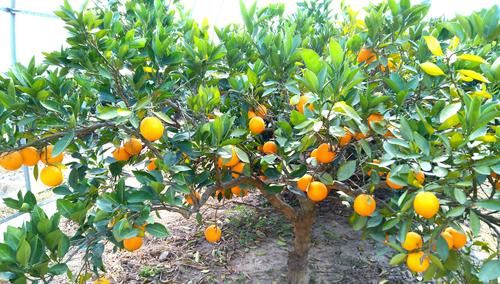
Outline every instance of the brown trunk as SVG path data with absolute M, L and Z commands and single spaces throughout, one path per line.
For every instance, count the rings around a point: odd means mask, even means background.
M 294 230 L 294 247 L 293 251 L 289 252 L 288 261 L 288 272 L 287 276 L 289 284 L 300 284 L 309 283 L 308 259 L 308 255 L 310 247 L 312 228 L 314 221 L 315 214 L 314 206 L 311 202 L 310 204 L 301 204 L 302 209 L 293 222 Z

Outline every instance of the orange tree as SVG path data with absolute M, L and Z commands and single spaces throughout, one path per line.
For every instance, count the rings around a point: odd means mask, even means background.
M 29 214 L 31 219 L 19 228 L 9 227 L 0 246 L 0 269 L 2 277 L 19 284 L 28 281 L 50 282 L 56 275 L 65 274 L 73 281 L 84 282 L 105 269 L 102 259 L 105 244 L 133 251 L 141 247 L 144 235 L 167 237 L 168 231 L 151 216 L 160 209 L 176 212 L 187 218 L 193 215 L 206 226 L 205 239 L 216 244 L 224 234 L 223 222 L 200 215 L 199 210 L 209 199 L 235 198 L 250 191 L 259 193 L 293 224 L 294 240 L 288 261 L 288 282 L 305 284 L 308 280 L 308 255 L 316 209 L 328 195 L 353 204 L 352 227 L 393 249 L 391 265 L 403 263 L 418 277 L 461 283 L 493 282 L 499 275 L 498 244 L 476 240 L 482 228 L 490 227 L 497 241 L 500 175 L 498 81 L 500 77 L 498 7 L 449 20 L 424 18 L 429 4 L 410 5 L 408 0 L 390 1 L 368 7 L 364 19 L 345 5 L 338 15 L 330 15 L 329 1 L 309 1 L 298 3 L 298 11 L 287 17 L 281 4 L 257 9 L 255 5 L 240 5 L 244 23 L 215 29 L 215 41 L 206 21 L 199 25 L 179 7 L 165 5 L 163 1 L 136 0 L 127 2 L 105 1 L 95 8 L 76 11 L 66 3 L 56 14 L 64 21 L 69 35 L 65 48 L 46 54 L 44 64 L 17 65 L 0 77 L 1 167 L 16 171 L 22 164 L 33 167 L 33 174 L 58 195 L 57 212 L 48 218 L 31 192 L 3 200 L 7 206 Z M 82 253 L 82 268 L 71 272 L 66 264 L 78 252 Z M 62 216 L 77 228 L 70 236 L 58 228 Z M 483 251 L 488 256 L 481 260 L 474 258 L 473 251 Z

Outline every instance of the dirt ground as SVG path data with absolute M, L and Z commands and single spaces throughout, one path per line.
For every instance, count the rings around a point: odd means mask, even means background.
M 105 276 L 115 283 L 285 283 L 287 254 L 292 238 L 290 223 L 271 208 L 256 209 L 266 203 L 261 197 L 252 195 L 235 202 L 245 202 L 245 205 L 229 202 L 222 207 L 221 203 L 211 202 L 207 212 L 203 212 L 204 222 L 210 223 L 213 219 L 216 206 L 221 207 L 217 213 L 218 224 L 222 226 L 223 236 L 222 241 L 217 244 L 210 244 L 204 240 L 203 229 L 194 218 L 186 220 L 176 213 L 163 212 L 157 221 L 163 223 L 172 234 L 163 240 L 146 235 L 143 246 L 140 250 L 132 253 L 123 251 L 113 252 L 112 247 L 107 247 L 104 261 L 108 271 Z M 361 240 L 360 233 L 352 230 L 346 221 L 350 211 L 339 203 L 334 205 L 333 197 L 321 205 L 318 217 L 313 230 L 313 241 L 310 258 L 311 283 L 409 283 L 414 281 L 406 270 L 388 265 L 389 258 L 375 251 L 384 249 L 371 240 Z M 82 265 L 77 260 L 70 263 L 71 270 L 77 270 Z

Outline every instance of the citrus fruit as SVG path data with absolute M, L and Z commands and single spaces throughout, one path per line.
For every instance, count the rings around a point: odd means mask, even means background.
M 312 157 L 316 158 L 318 153 L 318 151 L 319 150 L 315 149 L 311 152 L 310 157 Z
M 155 165 L 156 159 L 157 158 L 152 158 L 147 165 L 147 169 L 150 171 L 152 171 L 156 169 L 156 163 Z
M 222 166 L 228 167 L 232 167 L 239 163 L 240 160 L 239 159 L 236 151 L 234 146 L 231 146 L 231 148 L 232 154 L 231 159 L 226 162 L 224 162 L 224 159 L 220 159 L 221 162 L 220 162 Z
M 275 142 L 271 141 L 266 141 L 268 142 L 265 142 L 262 149 L 265 154 L 276 154 L 278 152 L 278 148 Z
M 250 119 L 249 124 L 249 128 L 252 134 L 255 135 L 261 134 L 265 129 L 265 123 L 263 119 L 261 117 L 257 116 Z
M 316 158 L 318 162 L 323 163 L 328 163 L 332 162 L 335 158 L 336 154 L 335 152 L 331 151 L 331 147 L 330 144 L 326 143 L 322 143 L 317 149 L 317 154 L 315 158 Z
M 448 249 L 452 249 L 453 247 L 453 236 L 451 235 L 452 234 L 446 231 L 442 231 L 444 232 L 441 232 L 440 236 L 445 239 L 446 243 L 447 241 Z
M 210 225 L 210 226 L 206 228 L 204 234 L 207 241 L 211 243 L 215 243 L 219 241 L 221 238 L 221 229 L 215 225 Z
M 119 147 L 114 150 L 112 154 L 115 159 L 115 160 L 120 161 L 125 161 L 129 159 L 130 157 L 129 153 L 123 148 L 125 147 Z
M 415 272 L 422 272 L 426 271 L 429 266 L 429 258 L 426 256 L 424 256 L 424 253 L 420 251 L 421 252 L 417 252 L 408 254 L 407 259 L 407 265 L 410 271 Z
M 0 156 L 0 165 L 6 170 L 12 171 L 15 170 L 19 169 L 23 164 L 23 158 L 19 151 L 13 151 L 15 152 L 6 153 L 2 153 Z
M 52 154 L 53 150 L 53 145 L 49 145 L 41 149 L 40 159 L 43 163 L 47 164 L 48 163 L 61 163 L 63 160 L 64 153 L 60 153 L 60 154 L 54 157 Z
M 33 166 L 37 164 L 40 158 L 40 156 L 37 149 L 33 147 L 26 147 L 19 151 L 23 159 L 23 164 L 26 166 Z
M 376 159 L 375 159 L 371 162 L 374 164 L 380 164 L 380 160 Z M 368 176 L 371 176 L 372 170 L 371 168 L 367 173 Z M 377 173 L 379 174 L 377 175 L 381 176 L 385 173 L 381 171 Z
M 357 60 L 358 63 L 367 62 L 365 63 L 369 64 L 376 60 L 376 55 L 373 53 L 371 49 L 365 48 L 361 48 L 360 52 L 358 53 Z
M 384 120 L 382 115 L 378 113 L 373 113 L 375 114 L 370 114 L 367 119 L 369 128 L 372 129 L 372 123 L 378 123 Z
M 297 187 L 301 190 L 305 192 L 306 192 L 309 185 L 313 180 L 313 178 L 311 175 L 307 174 L 305 174 L 299 179 L 298 179 L 297 183 Z
M 143 146 L 140 140 L 136 138 L 131 138 L 124 143 L 124 148 L 130 156 L 136 155 L 140 153 L 143 147 Z
M 187 194 L 185 197 L 186 201 L 186 203 L 189 203 L 187 204 L 193 205 L 194 203 L 192 199 L 191 194 Z M 194 194 L 196 199 L 199 200 L 201 199 L 201 194 L 197 191 L 195 191 Z
M 354 138 L 358 141 L 364 139 L 368 137 L 367 135 L 361 132 L 357 132 L 354 134 Z
M 42 182 L 44 185 L 52 187 L 57 186 L 61 184 L 63 180 L 63 176 L 62 172 L 58 167 L 49 165 L 42 169 L 40 173 L 40 178 Z
M 265 105 L 261 104 L 260 104 L 256 107 L 255 112 L 255 114 L 260 117 L 264 119 L 267 114 L 267 109 Z
M 419 184 L 423 185 L 425 180 L 425 176 L 424 172 L 420 171 L 415 173 L 414 174 L 415 178 L 418 182 Z
M 247 113 L 248 119 L 250 119 L 256 116 L 255 112 L 252 111 L 248 111 Z
M 348 144 L 349 144 L 353 137 L 353 135 L 348 128 L 344 127 L 345 135 L 340 138 L 339 140 L 339 144 L 340 146 L 344 146 Z
M 164 127 L 162 123 L 158 118 L 154 117 L 146 117 L 141 121 L 140 126 L 140 132 L 143 137 L 149 141 L 153 142 L 161 138 L 163 134 L 164 130 Z
M 132 252 L 137 250 L 140 249 L 143 243 L 143 241 L 142 237 L 131 237 L 133 238 L 124 239 L 123 241 L 123 245 L 126 250 Z
M 240 162 L 233 167 L 232 168 L 232 172 L 231 174 L 233 178 L 237 178 L 242 174 L 244 170 L 245 164 Z
M 230 189 L 233 195 L 237 196 L 241 196 L 242 194 L 242 190 L 239 186 L 235 186 Z
M 427 192 L 421 191 L 416 196 L 413 202 L 413 206 L 416 213 L 421 216 L 428 219 L 434 217 L 439 210 L 439 206 L 440 207 L 438 198 L 432 193 L 431 192 Z
M 101 277 L 93 281 L 93 284 L 110 284 L 110 281 L 107 279 L 103 277 Z
M 307 190 L 307 194 L 308 198 L 312 201 L 317 202 L 324 200 L 327 197 L 328 193 L 327 187 L 322 183 L 320 182 L 314 181 L 309 184 L 309 186 Z
M 410 251 L 421 248 L 423 244 L 422 236 L 415 232 L 408 232 L 402 245 L 402 246 L 405 250 Z
M 366 194 L 360 194 L 355 198 L 353 208 L 354 206 L 354 211 L 361 216 L 371 216 L 375 210 L 376 208 L 376 203 L 375 199 L 371 196 Z
M 390 177 L 391 173 L 388 173 L 386 177 L 386 184 L 391 188 L 397 190 L 402 189 L 404 186 L 398 184 L 392 181 L 391 181 Z
M 297 109 L 300 113 L 304 113 L 304 107 L 307 103 L 310 98 L 310 96 L 306 95 L 301 95 L 298 103 L 296 107 L 297 107 Z M 314 110 L 314 108 L 313 104 L 309 104 L 308 108 L 312 111 Z
M 453 248 L 456 249 L 460 249 L 465 246 L 466 242 L 467 242 L 467 238 L 466 234 L 462 233 L 463 232 L 458 231 L 451 227 L 449 227 L 445 229 L 445 232 L 447 232 L 452 236 L 453 240 Z

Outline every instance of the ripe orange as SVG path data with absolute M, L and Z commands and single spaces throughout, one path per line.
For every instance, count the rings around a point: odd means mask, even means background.
M 248 111 L 247 113 L 248 119 L 250 119 L 256 116 L 255 112 L 252 111 Z
M 58 167 L 54 166 L 47 166 L 41 170 L 40 174 L 41 182 L 47 186 L 53 187 L 61 184 L 63 180 L 63 176 L 62 172 Z
M 390 125 L 386 128 L 388 128 L 387 132 L 384 135 L 385 138 L 391 138 L 395 137 L 394 133 L 395 129 L 396 128 Z
M 449 234 L 446 230 L 440 233 L 441 237 L 442 237 L 446 240 L 448 247 L 448 249 L 452 249 L 454 241 L 453 242 L 453 237 L 450 232 Z
M 119 147 L 114 150 L 112 154 L 115 159 L 115 160 L 120 161 L 125 161 L 129 159 L 130 157 L 129 153 L 123 148 L 125 147 Z
M 278 148 L 275 142 L 271 141 L 266 141 L 268 142 L 265 142 L 262 149 L 265 154 L 276 154 L 278 152 Z
M 425 176 L 424 172 L 420 171 L 416 173 L 414 173 L 415 177 L 415 178 L 419 183 L 419 184 L 423 185 L 425 180 Z
M 156 159 L 157 158 L 152 158 L 151 160 L 150 158 L 149 164 L 148 162 L 147 169 L 150 171 L 152 171 L 156 169 L 156 163 L 155 165 Z
M 250 119 L 249 124 L 249 128 L 252 134 L 255 135 L 261 134 L 265 129 L 265 123 L 263 119 L 261 117 L 257 116 Z
M 357 132 L 354 134 L 354 138 L 358 141 L 364 139 L 368 137 L 369 136 L 361 132 Z
M 312 157 L 316 158 L 318 153 L 318 151 L 319 150 L 315 149 L 310 153 L 310 157 Z
M 347 127 L 344 127 L 345 135 L 340 138 L 339 140 L 339 144 L 340 146 L 344 146 L 348 144 L 349 144 L 353 137 L 353 135 Z
M 417 233 L 413 232 L 408 232 L 402 245 L 402 246 L 405 250 L 410 251 L 421 248 L 423 244 L 422 236 Z
M 390 177 L 391 173 L 388 173 L 386 177 L 386 184 L 391 188 L 397 190 L 402 189 L 404 186 L 397 184 L 390 180 Z
M 130 139 L 124 143 L 124 148 L 130 156 L 136 155 L 140 153 L 143 147 L 143 146 L 140 140 L 136 138 L 132 138 Z
M 243 191 L 242 190 L 239 186 L 235 186 L 231 188 L 231 191 L 233 195 L 238 196 L 242 196 L 242 192 L 244 193 L 243 195 L 245 195 L 245 192 Z
M 206 228 L 204 234 L 207 241 L 211 243 L 215 243 L 219 241 L 221 239 L 221 235 L 222 233 L 220 228 L 215 225 L 210 225 L 210 226 Z
M 23 164 L 26 166 L 33 166 L 37 164 L 40 158 L 40 156 L 37 149 L 33 147 L 26 147 L 19 151 L 23 159 Z
M 494 180 L 498 178 L 498 175 L 494 172 L 492 171 L 490 175 L 492 179 L 493 177 Z
M 95 280 L 94 280 L 93 284 L 110 284 L 110 281 L 104 277 L 101 277 L 99 278 Z
M 440 207 L 438 198 L 432 193 L 431 192 L 427 192 L 421 191 L 416 196 L 413 202 L 413 206 L 416 213 L 421 216 L 428 219 L 434 217 L 439 210 L 439 206 Z
M 140 132 L 143 137 L 149 141 L 153 142 L 159 139 L 163 136 L 164 128 L 164 127 L 162 123 L 158 118 L 154 117 L 146 117 L 141 121 L 140 126 Z
M 136 251 L 136 250 L 140 249 L 143 243 L 143 239 L 140 237 L 134 237 L 130 238 L 123 240 L 123 244 L 125 249 L 130 252 Z
M 445 232 L 447 232 L 452 236 L 453 242 L 453 248 L 456 249 L 460 249 L 465 246 L 465 245 L 467 242 L 467 238 L 466 234 L 462 233 L 463 232 L 458 231 L 451 227 L 449 227 L 445 229 Z
M 301 190 L 305 192 L 306 192 L 309 185 L 313 180 L 313 178 L 311 175 L 307 174 L 305 174 L 298 180 L 297 181 L 297 187 Z
M 381 114 L 377 113 L 373 113 L 368 116 L 367 120 L 369 128 L 372 129 L 371 123 L 377 123 L 383 121 L 383 116 Z
M 396 70 L 396 66 L 395 65 L 389 57 L 388 61 L 387 66 L 388 67 L 390 71 L 394 71 Z M 386 66 L 385 66 L 381 64 L 382 65 L 379 65 L 381 71 L 384 72 L 386 71 Z
M 375 164 L 380 164 L 380 160 L 376 159 L 375 159 L 371 162 Z M 368 176 L 371 176 L 372 170 L 371 168 L 367 173 Z M 385 173 L 383 172 L 378 172 L 378 175 L 381 176 Z
M 360 194 L 355 198 L 353 208 L 354 206 L 354 211 L 361 216 L 371 216 L 375 210 L 376 208 L 376 203 L 375 199 L 371 196 L 366 194 Z
M 367 64 L 371 64 L 372 62 L 376 60 L 377 57 L 376 56 L 372 51 L 371 49 L 363 48 L 362 47 L 359 53 L 358 52 L 357 62 L 359 63 L 366 62 Z
M 13 171 L 19 169 L 23 164 L 23 158 L 20 152 L 18 151 L 13 151 L 15 152 L 6 153 L 2 153 L 0 156 L 0 165 L 5 169 L 9 171 Z
M 418 252 L 408 254 L 407 259 L 407 265 L 410 271 L 415 272 L 422 272 L 426 271 L 429 266 L 429 260 L 428 256 L 424 256 L 424 254 L 422 251 Z
M 500 192 L 500 180 L 499 180 L 495 183 L 495 187 L 497 191 L 498 189 Z
M 187 194 L 186 196 L 185 194 L 186 203 L 190 205 L 193 205 L 194 203 L 192 199 L 191 194 Z M 196 199 L 199 200 L 201 199 L 201 194 L 197 191 L 195 191 L 194 194 Z
M 307 103 L 310 98 L 310 96 L 306 95 L 302 95 L 300 98 L 298 103 L 296 107 L 297 107 L 297 109 L 300 113 L 304 113 L 304 107 Z M 309 104 L 308 108 L 312 111 L 314 110 L 314 106 L 313 104 Z
M 326 186 L 322 183 L 317 181 L 314 181 L 309 184 L 309 186 L 307 190 L 307 195 L 310 200 L 315 202 L 319 202 L 323 200 L 327 197 L 328 193 L 328 190 Z
M 331 152 L 331 148 L 330 144 L 326 143 L 322 143 L 317 149 L 318 150 L 317 153 L 316 158 L 318 162 L 323 163 L 328 163 L 332 162 L 335 158 L 336 157 L 336 153 L 332 151 Z
M 256 115 L 262 118 L 266 118 L 265 117 L 267 114 L 267 109 L 265 105 L 261 104 L 259 104 L 256 109 L 255 112 Z
M 231 174 L 233 178 L 237 178 L 242 174 L 244 170 L 245 164 L 240 162 L 233 167 L 232 168 L 232 172 Z
M 239 163 L 239 161 L 240 161 L 238 157 L 235 149 L 234 146 L 231 146 L 232 150 L 232 155 L 230 160 L 224 163 L 223 159 L 220 159 L 220 164 L 223 166 L 228 167 L 232 167 Z M 221 167 L 220 165 L 219 167 Z
M 48 163 L 60 163 L 63 161 L 64 153 L 61 153 L 55 157 L 53 157 L 52 153 L 53 149 L 53 145 L 49 145 L 41 149 L 40 159 L 43 163 L 47 164 Z

